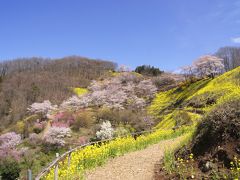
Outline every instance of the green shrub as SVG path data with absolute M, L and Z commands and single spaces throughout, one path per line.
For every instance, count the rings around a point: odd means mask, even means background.
M 163 91 L 168 90 L 172 88 L 176 87 L 176 82 L 174 78 L 170 76 L 166 75 L 163 75 L 159 76 L 152 78 L 153 83 L 154 83 L 157 88 Z
M 97 113 L 97 119 L 98 123 L 100 123 L 105 120 L 106 120 L 110 121 L 114 128 L 120 125 L 120 124 L 125 125 L 129 125 L 137 131 L 140 131 L 145 129 L 150 126 L 151 126 L 151 119 L 147 118 L 146 114 L 143 112 L 138 112 L 131 110 L 114 110 L 107 108 L 101 108 Z
M 82 112 L 77 112 L 79 113 L 75 114 L 75 120 L 72 125 L 72 129 L 76 131 L 78 131 L 80 127 L 81 128 L 90 128 L 93 124 L 95 122 L 95 118 L 93 113 L 90 111 L 80 111 Z
M 174 115 L 173 119 L 175 120 L 176 124 L 175 128 L 178 128 L 184 125 L 191 125 L 193 123 L 192 120 L 191 116 L 186 112 L 185 111 L 181 111 L 175 114 Z
M 6 158 L 8 159 L 0 160 L 0 175 L 2 180 L 16 180 L 19 176 L 20 172 L 20 168 L 19 163 L 15 160 L 11 158 Z
M 203 120 L 201 124 L 199 126 L 196 133 L 196 137 L 194 139 L 192 151 L 195 154 L 200 154 L 200 155 L 209 150 L 231 139 L 239 140 L 240 138 L 240 98 L 236 98 L 238 99 L 232 99 L 220 105 L 215 107 Z
M 121 125 L 115 129 L 114 136 L 118 137 L 122 137 L 125 136 L 130 135 L 131 131 L 130 133 L 130 130 L 122 125 Z
M 206 92 L 206 93 L 198 95 L 197 95 L 192 98 L 186 103 L 188 107 L 189 106 L 196 108 L 203 108 L 207 106 L 209 106 L 215 104 L 219 96 L 218 94 L 211 92 Z

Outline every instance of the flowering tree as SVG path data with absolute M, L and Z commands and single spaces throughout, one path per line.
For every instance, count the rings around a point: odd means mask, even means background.
M 112 127 L 110 122 L 108 121 L 106 121 L 102 123 L 101 128 L 100 130 L 96 132 L 96 134 L 97 138 L 102 140 L 107 139 L 108 139 L 112 138 L 114 133 L 114 129 Z
M 20 135 L 15 133 L 16 132 L 10 132 L 5 134 L 4 134 L 0 136 L 0 148 L 14 148 L 19 144 L 21 143 L 21 137 Z
M 138 85 L 136 86 L 136 90 L 139 94 L 142 97 L 146 97 L 150 98 L 154 96 L 153 95 L 157 92 L 157 88 L 150 79 L 145 80 L 141 81 L 140 81 Z
M 36 145 L 40 143 L 41 143 L 41 138 L 38 134 L 34 133 L 31 133 L 29 136 L 29 141 L 32 145 Z
M 124 109 L 130 106 L 137 108 L 142 108 L 146 106 L 146 101 L 153 97 L 157 90 L 156 86 L 152 82 L 150 79 L 145 79 L 141 76 L 136 74 L 127 72 L 123 72 L 113 77 L 105 79 L 101 81 L 93 81 L 89 87 L 88 86 L 90 92 L 80 97 L 74 96 L 68 99 L 62 103 L 60 107 L 64 109 L 76 109 L 89 107 L 94 106 L 99 106 L 97 107 L 105 106 L 109 108 L 120 109 Z
M 8 132 L 10 133 L 6 133 L 0 136 L 0 159 L 4 158 L 9 156 L 15 158 L 15 159 L 19 159 L 19 158 L 23 153 L 23 151 L 24 149 L 17 150 L 16 146 L 20 144 L 22 141 L 21 142 L 21 137 L 20 135 L 15 133 L 16 132 Z
M 214 75 L 220 74 L 224 69 L 223 59 L 219 58 L 218 57 L 209 55 L 204 55 L 206 56 L 202 56 L 193 63 L 194 66 L 198 75 L 202 77 L 205 76 L 211 76 L 213 78 L 216 76 Z
M 27 110 L 32 113 L 36 114 L 40 114 L 44 116 L 45 116 L 52 111 L 58 108 L 57 107 L 56 105 L 52 105 L 50 101 L 48 100 L 46 100 L 41 103 L 34 103 L 31 105 L 30 106 Z
M 184 76 L 185 80 L 186 80 L 193 77 L 195 75 L 194 72 L 195 74 L 194 70 L 195 72 L 195 67 L 192 65 L 187 65 L 189 66 L 185 66 L 181 68 L 181 71 Z
M 65 144 L 64 138 L 67 137 L 71 137 L 71 132 L 70 128 L 62 127 L 52 127 L 50 128 L 49 128 L 47 132 L 44 136 L 44 139 L 47 144 L 59 146 L 64 146 Z
M 84 95 L 80 97 L 76 96 L 73 96 L 64 101 L 63 102 L 60 106 L 61 109 L 75 109 L 88 107 L 91 101 L 91 99 L 89 99 L 89 95 Z
M 118 69 L 119 72 L 130 72 L 130 68 L 128 66 L 124 65 L 120 65 Z

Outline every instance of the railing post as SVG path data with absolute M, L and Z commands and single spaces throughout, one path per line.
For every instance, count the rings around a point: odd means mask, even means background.
M 71 161 L 71 151 L 68 155 L 68 167 L 70 167 Z
M 57 161 L 55 166 L 54 173 L 54 180 L 58 180 L 58 163 Z M 59 153 L 56 153 L 56 158 L 60 157 L 59 156 Z
M 27 178 L 28 180 L 32 180 L 32 171 L 29 169 L 28 168 L 27 174 Z

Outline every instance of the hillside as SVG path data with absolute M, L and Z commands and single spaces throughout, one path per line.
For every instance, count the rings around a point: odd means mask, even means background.
M 217 177 L 222 178 L 226 175 L 229 179 L 240 176 L 237 173 L 239 167 L 238 163 L 235 165 L 236 160 L 239 159 L 240 121 L 239 111 L 240 95 L 240 67 L 239 67 L 212 80 L 208 79 L 197 80 L 193 83 L 180 84 L 179 87 L 163 93 L 158 94 L 147 111 L 161 121 L 155 128 L 162 129 L 169 129 L 174 128 L 176 129 L 183 125 L 194 127 L 195 124 L 198 124 L 196 131 L 191 142 L 186 147 L 181 149 L 174 155 L 183 162 L 177 169 L 173 167 L 180 162 L 176 159 L 176 163 L 172 154 L 171 159 L 172 163 L 167 156 L 165 160 L 165 164 L 168 174 L 170 171 L 173 176 L 166 175 L 161 170 L 158 175 L 158 179 L 170 177 L 170 179 L 174 177 L 188 178 L 193 175 L 197 178 L 212 178 Z M 191 162 L 191 158 L 194 155 L 195 162 Z M 187 168 L 195 171 L 188 172 Z M 194 154 L 189 159 L 190 153 Z
M 184 147 L 176 156 L 184 158 L 184 155 L 194 152 L 194 156 L 196 156 L 196 162 L 200 163 L 201 158 L 197 159 L 198 153 L 195 149 L 199 149 L 202 142 L 208 142 L 208 140 L 201 141 L 201 137 L 207 137 L 198 135 L 203 134 L 201 128 L 205 128 L 204 122 L 209 122 L 208 116 L 213 117 L 211 114 L 217 108 L 239 97 L 239 85 L 240 69 L 237 68 L 213 79 L 209 78 L 194 78 L 184 81 L 175 81 L 167 74 L 162 74 L 156 77 L 144 76 L 135 72 L 117 72 L 109 71 L 96 80 L 94 80 L 85 88 L 77 86 L 72 86 L 68 89 L 73 93 L 58 104 L 48 100 L 31 104 L 28 108 L 28 112 L 29 116 L 6 129 L 0 137 L 1 144 L 0 153 L 3 157 L 8 156 L 19 159 L 17 161 L 13 161 L 14 165 L 7 161 L 1 162 L 3 166 L 16 167 L 20 168 L 20 177 L 24 178 L 29 167 L 32 171 L 34 176 L 55 157 L 56 152 L 61 154 L 71 148 L 85 143 L 114 138 L 117 138 L 107 143 L 93 144 L 71 153 L 71 165 L 67 164 L 68 158 L 63 158 L 59 163 L 59 173 L 62 179 L 70 177 L 79 178 L 83 176 L 85 171 L 96 167 L 105 163 L 110 159 L 134 151 L 138 151 L 146 148 L 163 140 L 173 139 L 171 145 L 165 150 L 161 150 L 164 155 L 164 171 L 160 171 L 160 176 L 169 177 L 164 173 L 171 172 L 172 176 L 178 176 L 180 171 L 176 171 L 174 154 L 177 149 Z M 51 168 L 43 179 L 52 179 L 54 175 L 54 168 Z M 227 119 L 221 128 L 227 129 L 229 125 Z M 236 110 L 239 104 L 229 107 Z M 213 147 L 220 145 L 223 141 L 219 140 L 219 144 L 213 144 Z M 233 111 L 233 117 L 235 117 L 238 111 Z M 178 136 L 182 141 L 174 141 Z M 202 149 L 205 151 L 209 154 L 208 150 Z M 157 158 L 155 162 L 160 161 Z M 223 122 L 221 118 L 218 120 Z M 234 131 L 238 131 L 238 127 Z M 237 142 L 236 138 L 233 142 Z M 161 157 L 156 155 L 156 158 Z M 200 174 L 196 167 L 197 172 Z
M 90 84 L 91 80 L 99 78 L 102 75 L 110 70 L 113 70 L 117 67 L 114 63 L 106 61 L 94 60 L 75 56 L 58 59 L 28 58 L 18 59 L 10 61 L 5 61 L 0 63 L 0 118 L 1 126 L 0 131 L 11 124 L 16 122 L 18 120 L 23 119 L 26 114 L 26 110 L 28 106 L 35 102 L 40 102 L 47 99 L 56 104 L 60 103 L 75 93 L 70 89 L 73 87 L 86 87 Z

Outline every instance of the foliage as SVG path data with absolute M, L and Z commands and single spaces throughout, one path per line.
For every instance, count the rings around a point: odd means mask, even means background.
M 235 156 L 233 161 L 231 163 L 230 161 L 231 169 L 230 167 L 231 173 L 230 174 L 230 178 L 234 179 L 238 179 L 240 176 L 240 159 L 239 159 Z
M 223 59 L 221 59 L 215 56 L 207 55 L 205 56 L 203 56 L 196 60 L 193 64 L 196 71 L 198 75 L 202 77 L 207 76 L 211 76 L 213 79 L 215 76 L 215 75 L 219 74 L 223 71 L 224 67 L 223 63 Z
M 34 146 L 35 146 L 39 145 L 42 141 L 41 137 L 37 134 L 35 133 L 31 133 L 29 136 L 29 143 Z
M 174 155 L 177 150 L 183 147 L 189 143 L 192 139 L 195 129 L 196 128 L 192 128 L 192 130 L 182 136 L 178 142 L 178 143 L 173 144 L 173 145 L 166 148 L 164 154 L 163 163 L 165 171 L 166 171 L 171 174 L 176 171 L 175 162 L 175 155 Z
M 80 97 L 74 96 L 66 100 L 59 106 L 63 109 L 77 109 L 89 107 L 100 107 L 104 106 L 109 108 L 120 109 L 124 109 L 127 107 L 132 107 L 136 108 L 141 109 L 146 106 L 147 100 L 151 99 L 154 95 L 157 89 L 150 79 L 143 79 L 137 75 L 133 73 L 128 72 L 124 72 L 118 75 L 108 78 L 101 81 L 93 81 L 89 87 L 89 93 L 85 94 Z
M 197 95 L 192 98 L 187 102 L 186 103 L 187 106 L 190 106 L 196 108 L 203 108 L 209 106 L 210 106 L 216 103 L 218 98 L 220 97 L 220 94 L 219 94 L 212 92 L 206 92 L 206 93 L 198 95 Z
M 46 126 L 46 121 L 42 121 L 40 122 L 39 120 L 37 121 L 33 124 L 33 132 L 38 134 L 43 131 L 43 130 Z
M 106 139 L 110 139 L 112 138 L 114 133 L 114 129 L 112 127 L 110 122 L 108 121 L 106 121 L 102 123 L 101 128 L 100 130 L 96 132 L 96 135 L 98 139 L 102 140 Z
M 15 133 L 16 132 L 8 132 L 10 133 L 6 133 L 0 136 L 0 148 L 14 148 L 21 143 L 21 137 L 20 135 Z
M 77 174 L 82 174 L 84 170 L 92 168 L 105 163 L 107 159 L 113 157 L 121 155 L 131 151 L 133 151 L 145 148 L 150 145 L 159 142 L 160 140 L 173 138 L 190 131 L 186 128 L 182 128 L 181 130 L 175 131 L 171 130 L 161 131 L 157 131 L 148 135 L 143 135 L 139 136 L 136 140 L 130 136 L 122 138 L 117 138 L 109 143 L 105 143 L 100 146 L 96 144 L 96 145 L 87 146 L 83 149 L 76 151 L 72 153 L 72 162 L 68 168 L 67 158 L 59 163 L 59 179 L 69 179 Z M 50 169 L 52 170 L 43 178 L 48 179 L 53 179 L 54 175 L 54 169 Z
M 72 125 L 72 129 L 76 131 L 78 131 L 80 127 L 81 128 L 90 128 L 93 124 L 95 121 L 94 114 L 90 111 L 81 111 L 77 113 L 76 113 L 74 117 L 75 120 Z
M 147 116 L 145 112 L 142 112 L 130 110 L 112 110 L 108 108 L 102 108 L 98 110 L 96 116 L 98 122 L 102 122 L 102 120 L 109 120 L 114 127 L 118 127 L 120 125 L 128 126 L 128 128 L 131 132 L 135 130 L 136 131 L 140 131 L 145 130 L 152 126 L 153 125 L 153 121 L 151 117 Z
M 26 148 L 17 149 L 17 146 L 22 142 L 21 137 L 20 135 L 15 133 L 16 132 L 8 132 L 10 133 L 6 133 L 0 136 L 0 159 L 4 159 L 8 157 L 18 160 L 20 159 L 20 158 L 26 150 Z
M 238 97 L 240 94 L 240 85 L 239 87 L 240 78 L 236 76 L 239 74 L 240 68 L 240 67 L 239 67 L 220 76 L 211 81 L 205 86 L 200 89 L 194 93 L 192 95 L 188 96 L 187 100 L 191 100 L 194 97 L 206 94 L 213 94 L 217 97 L 216 102 L 216 103 L 212 105 L 212 108 L 217 105 L 223 103 L 229 99 L 236 97 Z M 208 97 L 207 95 L 204 96 Z
M 115 129 L 114 134 L 115 137 L 121 137 L 125 136 L 130 135 L 130 130 L 122 125 L 121 125 Z
M 70 128 L 60 127 L 50 127 L 44 137 L 45 143 L 51 145 L 58 147 L 64 146 L 65 144 L 64 138 L 66 137 L 70 137 L 71 136 L 71 132 Z
M 85 88 L 81 88 L 79 87 L 77 88 L 73 88 L 73 92 L 78 96 L 80 96 L 85 94 L 89 91 Z
M 166 73 L 164 73 L 159 76 L 153 78 L 152 80 L 155 85 L 159 90 L 163 91 L 171 89 L 175 87 L 176 87 L 177 83 L 175 79 L 172 74 L 168 73 L 168 74 Z
M 30 106 L 28 109 L 28 111 L 34 114 L 43 114 L 41 115 L 45 116 L 49 113 L 57 108 L 57 106 L 56 105 L 52 105 L 50 101 L 48 100 L 46 100 L 41 103 L 34 103 L 31 105 Z
M 201 80 L 191 84 L 189 84 L 186 86 L 178 88 L 176 88 L 163 92 L 158 93 L 155 98 L 152 102 L 150 106 L 148 108 L 148 112 L 152 115 L 156 117 L 160 117 L 161 119 L 161 114 L 165 112 L 164 111 L 172 111 L 179 106 L 190 97 L 201 89 L 208 84 L 210 80 Z
M 196 133 L 196 137 L 194 139 L 192 150 L 193 154 L 200 155 L 212 148 L 216 147 L 224 142 L 229 141 L 229 139 L 236 139 L 236 140 L 240 138 L 240 109 L 239 111 L 240 103 L 240 98 L 238 97 L 237 99 L 233 99 L 226 102 L 220 105 L 215 107 L 204 119 L 202 123 L 199 126 Z
M 175 128 L 178 128 L 185 125 L 191 125 L 193 123 L 192 118 L 189 114 L 190 113 L 188 113 L 184 111 L 181 111 L 177 113 L 174 115 L 175 122 L 176 120 L 176 124 Z
M 223 73 L 224 69 L 223 59 L 219 58 L 215 56 L 210 55 L 200 56 L 197 60 L 194 61 L 192 65 L 183 67 L 182 70 L 183 74 L 184 74 L 186 79 L 189 78 L 191 78 L 195 76 L 202 77 L 202 78 L 208 76 L 212 78 L 216 77 L 215 76 L 220 74 Z
M 118 69 L 119 72 L 130 72 L 130 68 L 128 66 L 124 65 L 120 65 Z
M 72 95 L 72 91 L 67 87 L 87 87 L 92 79 L 96 79 L 110 70 L 114 70 L 116 68 L 116 64 L 106 61 L 94 60 L 75 56 L 58 59 L 28 58 L 25 58 L 8 61 L 4 61 L 0 63 L 1 90 L 0 93 L 0 117 L 3 129 L 13 124 L 17 121 L 24 118 L 27 114 L 26 109 L 35 102 L 43 102 L 44 100 L 48 100 L 54 104 L 58 104 Z
M 15 160 L 10 158 L 6 158 L 8 159 L 0 160 L 0 173 L 1 179 L 6 180 L 15 180 L 19 177 L 20 171 L 20 167 L 19 163 Z
M 135 72 L 139 73 L 140 74 L 152 76 L 157 76 L 161 74 L 162 73 L 164 72 L 162 70 L 161 72 L 159 68 L 155 68 L 153 65 L 152 67 L 149 65 L 143 65 L 141 66 L 137 66 L 135 70 Z
M 172 128 L 176 125 L 174 115 L 177 113 L 176 108 L 180 108 L 182 111 L 191 112 L 192 120 L 199 119 L 200 115 L 196 114 L 196 113 L 204 112 L 208 112 L 216 106 L 221 104 L 231 99 L 236 98 L 240 96 L 240 90 L 239 86 L 240 82 L 239 74 L 240 68 L 236 68 L 212 80 L 210 79 L 205 79 L 199 80 L 193 83 L 189 83 L 177 88 L 172 89 L 164 92 L 159 92 L 154 99 L 151 104 L 148 108 L 148 113 L 155 118 L 160 120 L 160 122 L 156 127 L 165 129 Z
M 61 124 L 65 126 L 65 127 L 69 127 L 70 126 L 74 123 L 75 119 L 74 115 L 72 114 L 75 114 L 71 111 L 58 111 L 55 115 L 54 113 L 52 118 L 49 119 L 52 119 L 52 126 L 58 126 L 57 124 L 61 125 Z

